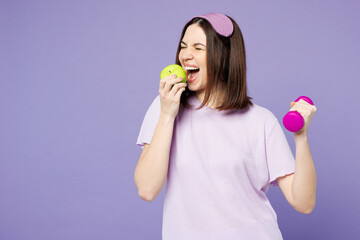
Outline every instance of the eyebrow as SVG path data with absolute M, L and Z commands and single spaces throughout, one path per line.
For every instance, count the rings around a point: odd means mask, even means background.
M 206 47 L 204 44 L 200 43 L 194 43 L 193 46 L 199 45 L 203 45 L 202 46 Z M 181 41 L 181 43 L 187 45 L 185 42 Z

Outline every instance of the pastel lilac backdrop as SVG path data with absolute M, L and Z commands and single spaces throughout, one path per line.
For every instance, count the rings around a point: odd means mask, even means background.
M 358 209 L 359 187 L 356 181 L 359 167 L 359 119 L 358 94 L 360 70 L 360 31 L 358 26 L 360 7 L 358 1 L 242 1 L 236 0 L 212 2 L 187 0 L 175 3 L 168 1 L 38 1 L 1 0 L 0 6 L 0 239 L 5 240 L 156 239 L 161 239 L 162 208 L 164 191 L 152 202 L 146 202 L 139 198 L 132 176 L 142 149 L 135 144 L 145 112 L 158 93 L 159 74 L 162 68 L 174 62 L 176 46 L 183 26 L 193 15 L 217 11 L 230 15 L 239 23 L 244 35 L 247 53 L 249 94 L 254 98 L 254 102 L 270 110 L 281 120 L 289 109 L 291 101 L 303 94 L 311 97 L 318 109 L 309 128 L 309 140 L 317 172 L 317 206 L 310 215 L 299 214 L 287 203 L 279 188 L 271 187 L 267 195 L 278 215 L 279 225 L 285 239 L 357 239 L 359 231 L 356 225 L 360 216 Z M 291 148 L 295 154 L 293 134 L 284 129 Z

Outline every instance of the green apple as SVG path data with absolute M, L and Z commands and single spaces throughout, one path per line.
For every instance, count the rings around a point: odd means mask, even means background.
M 181 77 L 183 78 L 182 82 L 185 83 L 186 83 L 187 78 L 186 77 L 186 73 L 184 69 L 179 65 L 175 64 L 171 64 L 173 65 L 169 65 L 162 70 L 160 74 L 160 79 L 164 78 L 171 75 L 176 74 L 176 77 Z

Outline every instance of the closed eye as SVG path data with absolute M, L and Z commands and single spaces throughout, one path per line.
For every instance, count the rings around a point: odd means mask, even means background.
M 202 50 L 204 49 L 198 48 L 194 48 L 197 50 Z M 186 48 L 187 47 L 181 46 L 180 49 Z

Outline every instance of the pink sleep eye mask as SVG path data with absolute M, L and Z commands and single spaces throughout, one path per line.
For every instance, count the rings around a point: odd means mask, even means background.
M 209 13 L 202 15 L 194 16 L 190 21 L 194 18 L 198 17 L 203 18 L 209 21 L 212 26 L 217 33 L 222 36 L 227 37 L 231 36 L 232 32 L 233 34 L 233 28 L 234 30 L 233 24 L 229 17 L 221 13 Z

